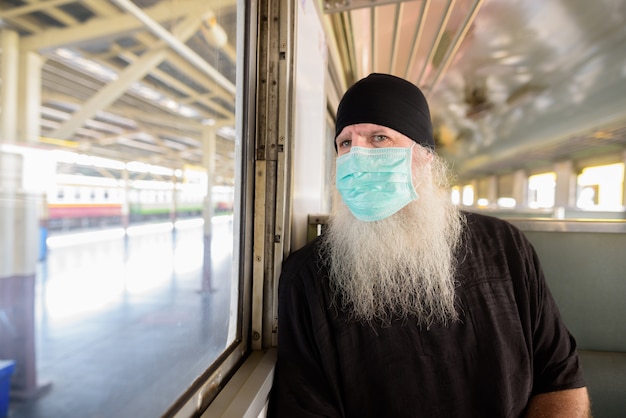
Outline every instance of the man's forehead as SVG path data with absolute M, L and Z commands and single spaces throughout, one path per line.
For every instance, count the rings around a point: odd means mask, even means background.
M 353 132 L 360 133 L 371 133 L 369 134 L 381 133 L 396 134 L 401 135 L 401 133 L 391 128 L 385 126 L 372 123 L 359 123 L 346 126 L 338 136 L 340 137 L 344 134 Z

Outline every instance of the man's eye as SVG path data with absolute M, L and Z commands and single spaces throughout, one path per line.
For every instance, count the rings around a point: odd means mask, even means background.
M 351 142 L 350 140 L 341 140 L 340 142 L 339 140 L 338 146 L 339 148 L 343 148 L 348 147 L 350 146 Z
M 374 135 L 373 138 L 373 142 L 380 142 L 384 141 L 388 139 L 388 137 L 384 135 Z

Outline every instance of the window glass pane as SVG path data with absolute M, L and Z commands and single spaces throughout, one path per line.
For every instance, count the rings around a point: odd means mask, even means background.
M 451 199 L 452 203 L 456 205 L 460 205 L 461 201 L 461 188 L 458 186 L 454 186 L 451 190 Z
M 468 206 L 469 206 L 473 205 L 474 201 L 474 187 L 471 185 L 464 185 L 462 191 L 462 201 L 463 205 Z
M 503 208 L 515 208 L 516 206 L 516 201 L 514 198 L 508 197 L 501 197 L 497 199 L 497 206 Z
M 550 208 L 554 207 L 555 200 L 556 180 L 556 173 L 550 172 L 530 176 L 528 180 L 528 187 L 529 191 L 528 200 L 528 204 L 530 208 Z
M 577 180 L 578 186 L 577 203 L 577 207 L 583 209 L 614 211 L 620 211 L 624 210 L 623 202 L 624 180 L 624 163 L 617 163 L 608 165 L 589 167 L 583 169 Z
M 3 24 L 1 85 L 16 87 L 2 95 L 0 159 L 0 358 L 16 362 L 11 377 L 9 417 L 157 417 L 165 412 L 239 337 L 239 207 L 240 142 L 235 132 L 236 56 L 236 32 L 240 17 L 235 1 L 123 0 L 118 1 L 52 2 L 35 7 L 23 7 L 22 2 L 8 2 Z

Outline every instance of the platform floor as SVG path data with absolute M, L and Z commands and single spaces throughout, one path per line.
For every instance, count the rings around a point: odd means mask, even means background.
M 230 320 L 231 291 L 237 291 L 232 272 L 233 221 L 225 218 L 213 222 L 211 253 L 204 253 L 202 225 L 197 222 L 181 223 L 174 234 L 170 224 L 130 230 L 127 238 L 115 231 L 49 237 L 50 247 L 46 261 L 39 263 L 36 286 L 36 343 L 38 378 L 40 384 L 51 383 L 50 390 L 38 399 L 10 402 L 9 418 L 159 417 L 216 358 L 234 338 L 234 321 Z M 211 259 L 211 270 L 203 269 L 205 259 Z

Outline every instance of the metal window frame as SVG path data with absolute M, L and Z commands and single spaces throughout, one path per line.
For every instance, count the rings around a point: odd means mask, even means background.
M 292 74 L 294 54 L 293 38 L 296 24 L 293 1 L 287 0 L 238 0 L 237 7 L 245 10 L 244 24 L 239 26 L 237 46 L 238 60 L 243 67 L 238 73 L 237 105 L 240 116 L 237 121 L 242 143 L 241 156 L 243 162 L 240 175 L 242 183 L 240 245 L 240 315 L 239 328 L 241 336 L 194 385 L 194 389 L 180 402 L 172 407 L 165 416 L 183 417 L 194 416 L 238 416 L 245 411 L 245 416 L 258 416 L 264 408 L 271 385 L 274 367 L 277 323 L 276 300 L 281 261 L 289 251 L 290 241 L 291 151 L 293 82 Z

